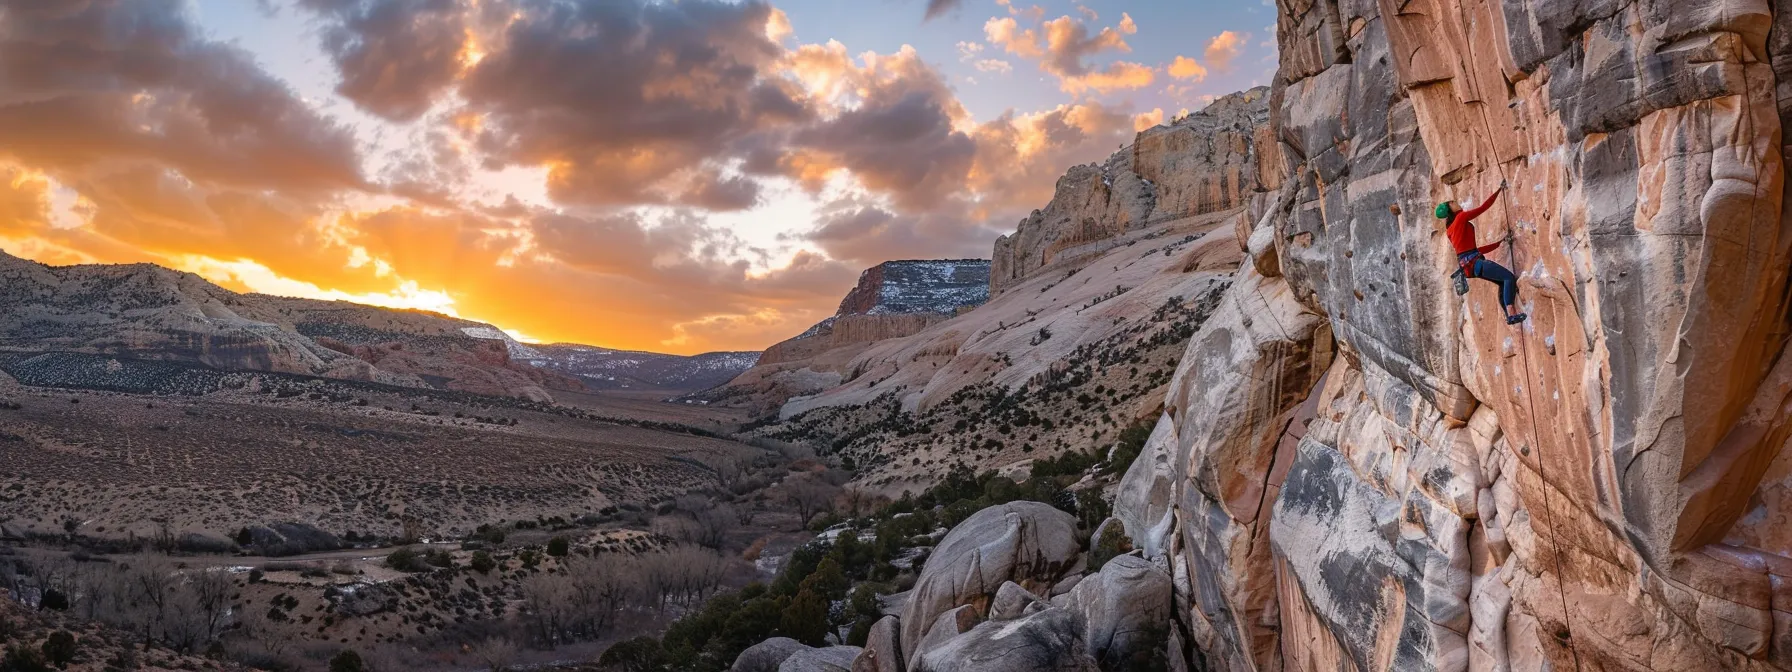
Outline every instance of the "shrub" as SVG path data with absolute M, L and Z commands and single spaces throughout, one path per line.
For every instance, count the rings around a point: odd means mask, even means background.
M 436 549 L 427 553 L 424 559 L 427 564 L 435 567 L 446 568 L 451 568 L 454 564 L 452 554 L 444 549 Z
M 418 572 L 427 571 L 429 568 L 423 557 L 418 554 L 413 548 L 403 547 L 392 551 L 385 559 L 385 565 L 392 569 L 405 572 Z
M 1108 461 L 1101 470 L 1103 474 L 1124 474 L 1137 459 L 1155 426 L 1154 422 L 1142 420 L 1130 426 L 1120 434 L 1117 445 L 1110 454 Z
M 488 573 L 498 565 L 490 554 L 484 551 L 477 551 L 472 556 L 470 562 L 470 566 L 473 570 L 483 574 Z
M 59 611 L 65 611 L 70 607 L 67 595 L 59 589 L 49 588 L 44 591 L 40 600 L 39 607 L 42 610 Z
M 329 672 L 366 672 L 367 668 L 361 656 L 353 650 L 344 649 L 329 661 Z
M 557 557 L 563 557 L 567 556 L 570 550 L 570 542 L 565 536 L 556 536 L 551 539 L 547 546 L 547 552 L 550 556 Z
M 1103 528 L 1094 548 L 1089 553 L 1089 569 L 1091 573 L 1099 571 L 1105 563 L 1113 558 L 1133 550 L 1133 543 L 1124 530 L 1124 526 L 1116 522 Z
M 659 640 L 649 636 L 644 636 L 620 642 L 612 646 L 603 653 L 598 662 L 607 669 L 613 669 L 619 672 L 650 672 L 667 669 L 666 652 Z
M 3 661 L 0 661 L 0 668 L 9 672 L 50 672 L 51 669 L 40 652 L 24 646 L 9 648 Z
M 68 664 L 74 661 L 78 650 L 78 644 L 74 635 L 66 630 L 60 630 L 51 634 L 40 647 L 43 657 L 50 663 L 59 668 L 66 668 Z
M 829 604 L 823 597 L 806 588 L 799 591 L 797 595 L 784 610 L 780 620 L 779 630 L 786 636 L 810 646 L 819 647 L 825 645 L 825 638 L 829 630 Z

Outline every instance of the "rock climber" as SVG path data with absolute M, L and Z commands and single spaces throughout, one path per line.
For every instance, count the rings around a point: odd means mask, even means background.
M 1527 318 L 1526 314 L 1518 312 L 1515 305 L 1518 289 L 1517 279 L 1511 271 L 1487 258 L 1485 254 L 1497 249 L 1501 243 L 1497 241 L 1484 246 L 1476 247 L 1476 230 L 1472 221 L 1492 206 L 1507 185 L 1503 180 L 1499 189 L 1478 207 L 1472 210 L 1464 210 L 1457 201 L 1448 201 L 1438 204 L 1434 211 L 1437 219 L 1448 220 L 1446 232 L 1457 254 L 1459 269 L 1464 278 L 1480 278 L 1500 285 L 1500 300 L 1507 314 L 1506 324 L 1519 324 Z

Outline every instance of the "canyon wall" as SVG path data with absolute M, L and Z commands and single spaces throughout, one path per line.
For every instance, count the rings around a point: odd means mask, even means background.
M 1052 201 L 1019 223 L 1016 232 L 999 238 L 994 245 L 990 278 L 991 294 L 999 293 L 1047 267 L 1099 254 L 1124 241 L 1124 235 L 1175 220 L 1232 210 L 1245 206 L 1259 183 L 1259 164 L 1254 141 L 1259 129 L 1266 128 L 1268 88 L 1259 88 L 1222 97 L 1197 113 L 1139 132 L 1134 143 L 1109 157 L 1104 163 L 1075 166 L 1058 180 Z
M 1792 450 L 1792 358 L 1786 358 L 1789 248 L 1781 126 L 1792 106 L 1792 6 L 1747 0 L 1277 0 L 1281 67 L 1271 95 L 1274 176 L 1258 170 L 1257 221 L 1238 237 L 1250 258 L 1223 305 L 1189 344 L 1153 438 L 1122 484 L 1116 512 L 1139 545 L 1174 569 L 1177 659 L 1195 670 L 1792 669 Z M 1519 273 L 1523 325 L 1506 326 L 1493 284 L 1476 280 L 1465 298 L 1449 289 L 1453 253 L 1430 211 L 1438 201 L 1489 199 L 1504 181 L 1510 187 L 1478 222 L 1482 242 L 1509 241 L 1489 257 Z

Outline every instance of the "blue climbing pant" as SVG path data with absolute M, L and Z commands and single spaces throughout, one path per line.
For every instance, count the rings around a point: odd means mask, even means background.
M 1459 255 L 1459 262 L 1468 272 L 1469 276 L 1500 284 L 1500 299 L 1502 306 L 1512 306 L 1516 299 L 1518 288 L 1517 279 L 1508 269 L 1486 258 L 1476 250 Z

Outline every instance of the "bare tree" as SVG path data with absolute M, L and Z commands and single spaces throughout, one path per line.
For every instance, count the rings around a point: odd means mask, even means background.
M 751 525 L 754 519 L 756 514 L 754 506 L 746 502 L 742 502 L 740 505 L 733 508 L 737 523 L 742 526 Z
M 725 541 L 728 531 L 733 527 L 738 516 L 733 506 L 724 504 L 697 515 L 697 528 L 695 542 L 710 548 L 720 549 Z
M 783 486 L 786 501 L 796 508 L 802 523 L 806 524 L 814 514 L 831 506 L 833 499 L 840 490 L 836 487 L 809 479 L 801 479 Z
M 564 573 L 535 574 L 522 583 L 523 606 L 531 616 L 542 644 L 551 648 L 566 640 L 573 613 L 573 588 L 571 579 Z
M 517 647 L 508 637 L 500 636 L 493 636 L 474 644 L 471 651 L 475 658 L 485 665 L 493 672 L 505 672 L 513 661 L 517 652 Z
M 171 562 L 164 556 L 153 554 L 139 556 L 126 568 L 123 585 L 124 601 L 122 612 L 123 624 L 142 634 L 146 648 L 164 634 L 164 627 L 169 611 L 173 588 L 178 578 Z
M 283 659 L 285 655 L 296 642 L 302 627 L 293 620 L 283 618 L 279 619 L 271 618 L 267 613 L 251 609 L 246 611 L 243 621 L 248 633 L 274 658 Z
M 209 642 L 217 638 L 224 628 L 231 607 L 231 598 L 234 588 L 233 582 L 227 571 L 213 568 L 188 573 L 186 583 L 181 587 L 186 591 L 191 592 L 204 626 L 204 641 Z
M 699 522 L 683 516 L 674 515 L 655 517 L 649 526 L 653 532 L 678 541 L 695 541 L 699 535 Z
M 745 470 L 738 459 L 731 457 L 723 457 L 716 460 L 711 466 L 715 471 L 719 487 L 725 491 L 732 491 L 736 484 L 740 482 Z

